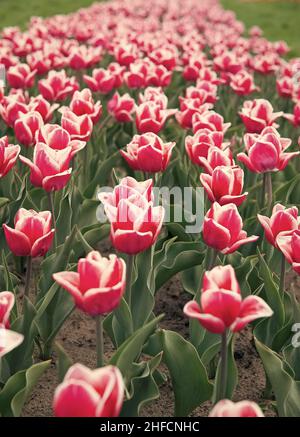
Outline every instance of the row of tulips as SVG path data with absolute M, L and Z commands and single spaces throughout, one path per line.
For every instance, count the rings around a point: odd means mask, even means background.
M 14 27 L 2 29 L 0 44 L 0 63 L 5 65 L 7 84 L 0 84 L 0 215 L 3 232 L 0 242 L 2 252 L 0 288 L 0 313 L 0 416 L 19 416 L 30 391 L 54 359 L 61 383 L 52 394 L 55 416 L 107 417 L 139 415 L 143 405 L 157 398 L 168 369 L 175 396 L 175 415 L 187 416 L 205 401 L 212 400 L 210 416 L 263 417 L 264 410 L 250 399 L 234 403 L 238 374 L 234 357 L 235 339 L 248 324 L 265 371 L 269 396 L 275 396 L 277 413 L 282 416 L 300 415 L 298 349 L 292 346 L 294 327 L 300 320 L 300 306 L 285 277 L 288 263 L 300 275 L 300 231 L 297 205 L 299 196 L 299 135 L 300 61 L 284 58 L 289 49 L 284 41 L 269 42 L 257 26 L 247 32 L 232 12 L 223 9 L 217 0 L 155 0 L 147 4 L 141 0 L 111 0 L 63 17 L 32 18 L 25 33 Z M 56 338 L 75 307 L 95 322 L 97 361 L 93 370 L 86 367 L 74 356 L 70 357 Z M 181 290 L 192 298 L 182 309 L 182 318 L 189 317 L 189 337 L 161 327 L 162 315 L 156 315 L 156 292 L 176 275 L 180 278 Z M 197 190 L 203 186 L 205 199 L 198 215 L 204 215 L 201 233 L 186 233 L 186 219 L 166 219 L 179 203 L 171 196 L 167 204 L 154 197 L 156 188 L 192 190 L 193 206 L 197 206 Z M 110 235 L 111 253 L 107 258 L 99 252 L 99 242 Z M 104 335 L 109 336 L 115 349 L 109 361 L 104 346 Z M 108 221 L 102 223 L 98 214 L 100 201 Z M 100 190 L 112 184 L 112 191 Z

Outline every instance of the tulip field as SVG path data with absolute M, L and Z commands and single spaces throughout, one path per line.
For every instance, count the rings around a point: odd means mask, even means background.
M 5 26 L 0 34 L 0 417 L 188 417 L 300 417 L 300 411 L 300 186 L 300 60 L 285 40 L 270 41 L 258 25 L 248 28 L 219 0 L 112 0 L 93 4 L 67 14 L 31 18 L 26 28 Z

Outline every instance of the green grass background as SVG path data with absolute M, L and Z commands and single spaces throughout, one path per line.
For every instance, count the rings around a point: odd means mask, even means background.
M 291 55 L 300 55 L 300 1 L 265 1 L 255 2 L 239 0 L 221 0 L 223 6 L 236 12 L 238 18 L 245 22 L 247 27 L 257 24 L 262 27 L 265 32 L 265 36 L 272 40 L 285 39 L 292 48 Z M 32 15 L 48 16 L 60 13 L 67 13 L 92 4 L 94 0 L 0 0 L 0 28 L 6 26 L 18 25 L 24 27 Z

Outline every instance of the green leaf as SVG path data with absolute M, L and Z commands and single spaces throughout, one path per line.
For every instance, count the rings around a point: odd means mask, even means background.
M 58 374 L 59 382 L 62 382 L 69 368 L 72 366 L 73 362 L 63 347 L 57 342 L 56 341 L 55 347 L 56 353 L 57 351 L 58 363 Z
M 27 370 L 20 371 L 13 375 L 6 383 L 0 393 L 0 412 L 3 417 L 16 417 L 20 416 L 24 404 L 36 384 L 43 373 L 49 368 L 51 361 L 36 363 Z

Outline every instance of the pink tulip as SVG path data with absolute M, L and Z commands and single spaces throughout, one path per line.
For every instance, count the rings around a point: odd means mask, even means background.
M 294 93 L 295 82 L 293 78 L 287 77 L 283 77 L 279 79 L 277 79 L 276 84 L 276 89 L 279 95 L 280 96 L 284 98 L 292 98 Z
M 56 282 L 73 296 L 76 306 L 92 316 L 109 313 L 115 309 L 119 304 L 125 288 L 126 270 L 126 266 L 124 261 L 114 255 L 110 255 L 109 258 L 102 257 L 99 252 L 91 251 L 86 258 L 79 259 L 77 272 L 66 271 L 54 274 L 53 277 Z
M 164 171 L 169 163 L 172 151 L 176 143 L 165 143 L 155 134 L 150 132 L 142 135 L 135 135 L 130 143 L 126 146 L 126 150 L 120 150 L 121 153 L 132 169 L 153 173 Z
M 121 123 L 125 123 L 133 121 L 132 115 L 135 111 L 135 101 L 131 98 L 129 94 L 127 93 L 121 96 L 117 91 L 107 103 L 107 110 L 117 121 Z
M 200 130 L 205 129 L 212 131 L 222 132 L 224 135 L 228 129 L 231 125 L 231 123 L 224 123 L 224 118 L 219 114 L 212 110 L 208 110 L 201 113 L 196 113 L 193 117 L 192 122 L 193 132 L 196 133 Z
M 284 117 L 288 120 L 294 125 L 292 126 L 299 127 L 300 125 L 300 99 L 295 105 L 293 110 L 293 114 L 284 114 Z
M 167 109 L 168 103 L 168 99 L 161 87 L 147 87 L 142 95 L 142 93 L 139 94 L 139 102 L 140 104 L 152 101 L 163 110 Z
M 298 215 L 298 208 L 294 206 L 295 207 L 287 208 L 280 204 L 276 204 L 273 208 L 271 218 L 258 214 L 258 219 L 260 223 L 264 229 L 266 238 L 274 247 L 278 247 L 276 239 L 278 235 L 283 232 L 291 231 L 299 229 L 299 225 L 300 223 Z
M 209 417 L 264 417 L 263 413 L 259 406 L 255 403 L 247 400 L 241 401 L 235 403 L 227 399 L 225 399 L 220 401 L 214 406 L 209 415 Z
M 54 104 L 52 105 L 45 99 L 41 96 L 31 97 L 29 104 L 28 105 L 28 110 L 30 111 L 34 111 L 38 112 L 42 116 L 43 120 L 45 123 L 50 122 L 53 117 L 54 110 L 55 111 L 59 106 L 58 104 Z
M 221 166 L 234 166 L 235 164 L 232 155 L 231 151 L 228 146 L 225 150 L 223 150 L 215 146 L 211 146 L 207 152 L 207 156 L 199 156 L 198 161 L 198 165 L 203 168 L 206 173 L 212 174 L 215 168 Z
M 92 134 L 93 128 L 93 123 L 89 115 L 84 114 L 84 115 L 79 116 L 74 113 L 68 108 L 61 108 L 60 111 L 62 113 L 61 124 L 62 128 L 66 130 L 69 133 L 72 140 L 78 140 L 88 142 Z
M 115 86 L 115 76 L 108 70 L 102 69 L 104 68 L 100 68 L 98 69 L 94 69 L 92 73 L 92 76 L 84 75 L 83 78 L 84 81 L 91 90 L 95 92 L 99 92 L 102 94 L 107 94 L 111 92 Z
M 228 147 L 229 143 L 223 142 L 224 136 L 222 132 L 212 131 L 206 129 L 202 129 L 197 132 L 194 136 L 187 136 L 185 140 L 185 148 L 188 155 L 192 162 L 197 165 L 200 165 L 199 157 L 207 158 L 209 150 L 214 147 L 224 150 Z
M 196 115 L 205 113 L 210 107 L 211 109 L 211 104 L 203 103 L 200 99 L 184 98 L 179 98 L 180 102 L 180 111 L 176 113 L 176 119 L 183 129 L 188 129 L 192 128 L 193 124 L 193 120 Z
M 28 112 L 28 108 L 25 99 L 19 98 L 20 97 L 14 95 L 10 95 L 3 98 L 0 104 L 0 114 L 4 121 L 8 126 L 13 128 L 15 123 L 16 119 L 20 117 L 20 113 L 26 113 Z
M 256 99 L 252 101 L 245 101 L 242 108 L 241 112 L 239 114 L 246 128 L 248 133 L 261 133 L 266 127 L 271 126 L 277 129 L 278 125 L 274 121 L 281 116 L 284 112 L 273 112 L 273 108 L 271 104 L 268 100 L 262 99 Z
M 13 331 L 3 328 L 0 327 L 0 359 L 12 350 L 16 348 L 22 343 L 24 338 L 23 335 Z
M 10 315 L 15 303 L 15 299 L 14 294 L 8 291 L 3 291 L 5 292 L 0 292 L 0 328 L 3 327 L 7 329 L 9 329 L 10 325 L 9 319 Z
M 50 249 L 54 235 L 54 229 L 51 229 L 51 224 L 52 220 L 51 213 L 47 211 L 40 212 L 36 212 L 33 210 L 28 210 L 21 208 L 17 213 L 14 220 L 14 228 L 12 228 L 3 223 L 4 232 L 7 243 L 12 253 L 13 253 L 17 256 L 28 256 L 35 257 L 44 256 Z
M 69 368 L 65 376 L 63 383 L 56 388 L 53 405 L 54 413 L 55 417 L 115 417 L 119 416 L 123 404 L 124 396 L 124 384 L 122 376 L 118 368 L 113 366 L 108 366 L 94 370 L 92 370 L 78 363 Z
M 16 66 L 12 66 L 8 69 L 7 74 L 7 79 L 9 84 L 12 88 L 19 89 L 31 88 L 33 86 L 36 73 L 36 70 L 31 71 L 30 67 L 26 64 L 17 64 Z
M 99 198 L 104 205 L 106 214 L 111 224 L 111 239 L 112 243 L 117 250 L 131 255 L 144 251 L 154 244 L 162 227 L 164 216 L 164 208 L 160 206 L 153 207 L 153 202 L 151 194 L 151 182 L 147 181 L 143 183 L 134 183 L 127 177 L 125 181 L 122 180 L 120 184 L 114 188 L 113 193 L 100 193 Z
M 20 155 L 20 159 L 24 164 L 28 165 L 31 171 L 30 180 L 33 185 L 37 187 L 41 187 L 48 192 L 55 191 L 63 189 L 68 182 L 71 176 L 72 170 L 69 166 L 73 155 L 73 151 L 71 147 L 60 150 L 53 149 L 43 143 L 38 143 L 35 147 L 32 161 L 25 157 Z
M 136 109 L 136 126 L 139 133 L 143 133 L 152 132 L 158 134 L 163 128 L 168 118 L 176 113 L 176 110 L 169 109 L 161 110 L 159 106 L 155 102 L 149 101 L 151 102 L 146 102 L 140 105 Z
M 35 143 L 35 136 L 37 131 L 41 128 L 44 123 L 40 113 L 32 111 L 24 114 L 20 113 L 18 118 L 16 120 L 14 126 L 15 135 L 18 141 L 22 144 L 27 147 L 33 146 Z
M 245 70 L 241 70 L 236 74 L 232 76 L 231 77 L 230 82 L 230 86 L 231 88 L 237 95 L 242 96 L 248 95 L 254 92 L 259 90 L 259 88 L 255 86 L 253 76 Z
M 242 202 L 246 199 L 248 193 L 242 193 L 244 182 L 244 171 L 239 167 L 220 166 L 213 169 L 212 175 L 203 173 L 200 176 L 200 180 L 211 202 L 218 202 L 221 206 L 229 203 L 233 203 L 237 206 L 240 206 Z
M 204 273 L 203 286 L 200 301 L 200 305 L 194 300 L 187 303 L 184 308 L 184 313 L 189 317 L 198 320 L 201 325 L 209 331 L 216 334 L 223 334 L 227 328 L 234 332 L 241 331 L 247 324 L 259 318 L 272 316 L 273 312 L 264 300 L 258 296 L 250 295 L 243 300 L 240 291 L 233 267 L 230 264 L 225 266 L 217 266 L 210 271 Z
M 235 251 L 242 245 L 255 241 L 260 237 L 256 236 L 247 237 L 247 231 L 242 230 L 243 224 L 241 216 L 240 216 L 236 205 L 232 203 L 221 206 L 215 201 L 205 216 L 203 227 L 203 241 L 209 246 L 225 254 L 233 253 Z
M 62 150 L 71 147 L 71 155 L 70 153 L 71 158 L 86 146 L 86 142 L 77 140 L 71 140 L 70 134 L 64 129 L 60 126 L 56 124 L 46 124 L 40 128 L 40 129 L 36 134 L 36 143 L 45 143 L 49 148 L 56 150 Z
M 91 91 L 87 88 L 80 91 L 75 91 L 75 92 L 70 103 L 70 110 L 78 116 L 87 115 L 89 116 L 94 124 L 98 122 L 102 114 L 102 106 L 100 101 L 94 102 Z
M 259 134 L 245 134 L 244 140 L 247 153 L 239 153 L 237 156 L 238 160 L 242 162 L 250 171 L 257 173 L 263 173 L 265 172 L 283 170 L 287 165 L 290 159 L 300 154 L 300 152 L 285 153 L 285 150 L 291 145 L 291 140 L 287 138 L 281 138 L 279 133 L 272 127 L 267 127 Z
M 9 144 L 7 136 L 3 136 L 5 137 L 0 138 L 0 178 L 3 178 L 12 168 L 15 164 L 20 153 L 21 149 L 19 145 L 15 145 Z
M 300 274 L 300 230 L 296 230 L 292 231 L 283 232 L 279 233 L 276 239 L 276 244 L 283 254 L 288 262 L 292 265 L 293 270 Z
M 79 89 L 79 85 L 74 77 L 67 77 L 65 70 L 58 72 L 54 71 L 50 71 L 46 79 L 41 79 L 38 83 L 38 87 L 39 91 L 45 99 L 51 102 L 55 101 L 64 101 L 67 97 L 72 96 L 75 91 Z

